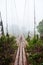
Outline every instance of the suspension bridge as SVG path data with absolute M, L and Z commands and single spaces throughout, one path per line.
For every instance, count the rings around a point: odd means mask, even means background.
M 14 65 L 27 65 L 27 60 L 26 56 L 25 51 L 26 42 L 23 36 L 20 36 L 19 41 L 18 39 L 19 43 L 19 44 L 16 56 L 15 60 Z M 7 0 L 6 1 L 6 35 L 8 35 L 8 26 L 7 13 Z M 1 15 L 1 13 L 0 16 L 1 20 L 0 25 L 2 27 L 1 30 L 3 36 L 4 33 L 3 25 Z M 34 8 L 34 36 L 35 34 L 35 7 Z M 23 22 L 24 20 L 25 12 L 26 4 L 26 0 L 25 1 L 24 11 L 23 18 Z M 14 1 L 15 5 L 16 15 L 17 17 L 18 18 L 16 6 L 15 0 Z M 35 6 L 35 4 L 33 5 Z M 17 20 L 18 20 L 19 19 L 17 19 Z

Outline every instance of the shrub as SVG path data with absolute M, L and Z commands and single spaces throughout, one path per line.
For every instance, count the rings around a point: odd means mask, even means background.
M 30 64 L 33 65 L 43 65 L 43 41 L 39 39 L 35 38 L 36 39 L 32 38 L 28 43 L 28 45 L 26 47 L 26 53 L 28 53 L 28 54 L 27 58 Z
M 1 62 L 0 60 L 0 65 L 9 65 L 9 63 L 10 63 L 12 59 L 11 54 L 14 54 L 15 52 L 16 49 L 17 51 L 17 45 L 16 44 L 15 37 L 11 37 L 3 36 L 0 38 L 0 58 Z

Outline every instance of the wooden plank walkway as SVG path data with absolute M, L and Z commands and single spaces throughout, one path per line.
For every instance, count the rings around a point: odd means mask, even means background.
M 18 49 L 16 57 L 14 64 L 15 65 L 27 65 L 27 62 L 25 52 L 22 42 L 20 46 Z
M 25 49 L 24 48 L 26 44 L 26 41 L 24 37 L 22 36 L 21 36 L 17 39 L 17 43 L 19 40 L 18 48 L 15 60 L 14 65 L 27 65 L 27 61 L 25 53 Z

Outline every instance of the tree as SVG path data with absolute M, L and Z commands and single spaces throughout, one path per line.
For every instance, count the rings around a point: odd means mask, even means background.
M 30 36 L 28 31 L 28 35 L 26 39 L 28 43 L 30 40 Z
M 41 21 L 40 22 L 38 26 L 37 25 L 38 31 L 40 33 L 40 37 L 43 38 L 43 20 Z
M 0 22 L 1 30 L 0 28 L 1 35 L 4 35 L 4 32 L 3 23 L 1 15 L 1 11 L 0 13 Z

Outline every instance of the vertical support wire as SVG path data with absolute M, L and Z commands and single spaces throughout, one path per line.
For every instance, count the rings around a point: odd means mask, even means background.
M 6 36 L 8 33 L 8 27 L 7 16 L 7 0 L 6 1 Z
M 24 11 L 23 17 L 23 21 L 24 23 L 25 14 L 26 2 L 26 0 L 25 0 Z
M 17 9 L 15 0 L 14 0 L 15 8 L 17 20 L 18 23 L 18 20 Z
M 35 29 L 36 23 L 35 12 L 35 0 L 34 1 L 34 38 L 36 33 Z

